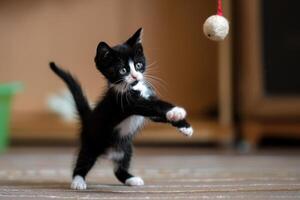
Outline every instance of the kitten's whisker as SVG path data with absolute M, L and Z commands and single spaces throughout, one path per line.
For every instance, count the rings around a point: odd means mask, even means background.
M 156 88 L 149 80 L 145 79 L 145 82 L 150 85 L 151 88 L 155 90 L 156 90 Z
M 162 96 L 160 92 L 150 81 L 145 79 L 145 82 L 150 85 L 150 87 L 155 91 L 153 92 L 158 93 L 159 96 Z
M 160 88 L 159 90 L 156 85 L 155 87 L 155 84 L 151 83 L 150 79 L 148 82 L 152 85 L 153 88 L 154 86 L 155 90 L 155 92 L 156 90 L 159 96 L 164 96 L 161 94 L 161 90 L 160 89 L 164 89 L 162 90 L 165 91 L 166 91 L 166 88 L 162 85 L 157 86 Z
M 157 85 L 163 87 L 165 90 L 167 88 L 166 84 L 162 82 L 161 81 L 151 77 L 145 77 L 148 79 L 155 82 Z
M 148 77 L 150 77 L 157 80 L 162 82 L 162 83 L 166 84 L 166 82 L 162 79 L 156 76 L 149 74 L 144 74 Z
M 144 74 L 155 75 L 157 75 L 160 71 L 157 69 L 151 69 L 147 70 Z
M 122 85 L 121 92 L 122 93 L 121 96 L 121 109 L 124 111 L 123 97 L 124 93 L 126 93 L 126 89 L 125 91 L 127 84 L 125 81 Z M 126 94 L 125 95 L 126 97 Z
M 125 79 L 122 78 L 112 83 L 109 84 L 115 84 L 119 82 L 121 82 Z
M 151 72 L 155 72 L 159 71 L 159 70 L 158 66 L 156 66 L 152 67 L 146 68 L 146 72 L 144 73 Z
M 128 89 L 130 85 L 127 83 L 126 82 L 126 86 L 125 91 L 126 89 L 125 94 L 125 98 L 127 103 L 129 103 L 128 96 L 128 92 L 129 94 Z
M 156 61 L 152 62 L 151 64 L 147 65 L 146 66 L 147 70 L 149 67 L 149 69 L 154 67 L 157 63 Z M 157 66 L 156 65 L 156 67 L 157 67 Z
M 123 83 L 121 82 L 125 80 L 122 78 L 110 84 L 113 84 L 112 88 L 113 87 L 117 87 L 118 85 L 118 84 L 116 86 L 115 83 L 120 82 L 119 84 L 121 85 L 121 87 Z M 119 100 L 118 100 L 120 95 L 122 95 L 120 91 L 117 89 L 116 90 L 116 94 L 117 92 L 116 99 L 117 103 Z
M 167 92 L 166 86 L 165 88 L 164 86 L 157 83 L 156 84 L 154 83 L 151 84 L 155 87 L 156 90 L 160 92 L 163 91 L 164 93 Z M 159 89 L 158 90 L 158 88 L 159 88 Z
M 120 103 L 121 102 L 120 98 L 121 100 L 121 93 L 118 89 L 117 91 L 117 103 Z
M 145 78 L 148 79 L 149 79 L 156 82 L 158 86 L 162 88 L 163 90 L 167 91 L 166 87 L 167 89 L 167 87 L 165 83 L 163 82 L 161 82 L 163 81 L 155 78 L 156 77 L 148 76 L 146 74 Z
M 125 97 L 125 102 L 126 100 L 125 104 L 127 102 L 128 104 L 128 97 L 127 99 L 128 92 L 128 88 L 130 85 L 130 83 L 129 85 L 126 81 L 123 88 L 123 94 Z

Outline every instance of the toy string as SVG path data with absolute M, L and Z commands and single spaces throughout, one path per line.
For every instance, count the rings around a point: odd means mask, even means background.
M 223 16 L 222 4 L 222 0 L 218 0 L 218 4 L 217 15 L 222 16 Z

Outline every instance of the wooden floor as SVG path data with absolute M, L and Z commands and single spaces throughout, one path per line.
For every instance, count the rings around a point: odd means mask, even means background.
M 141 187 L 129 187 L 121 185 L 113 177 L 110 163 L 106 161 L 100 161 L 89 175 L 87 179 L 88 183 L 88 191 L 72 191 L 69 186 L 71 171 L 71 164 L 74 160 L 76 150 L 71 148 L 14 148 L 0 156 L 0 199 L 70 199 L 101 199 L 105 200 L 150 199 L 241 199 L 300 199 L 300 151 L 274 151 L 260 152 L 250 155 L 239 155 L 233 152 L 226 152 L 219 150 L 206 150 L 199 148 L 163 148 L 154 147 L 150 148 L 137 148 L 132 168 L 133 173 L 143 177 L 146 185 Z

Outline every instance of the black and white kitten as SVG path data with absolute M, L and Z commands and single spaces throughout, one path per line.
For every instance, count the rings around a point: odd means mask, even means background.
M 128 172 L 132 153 L 132 139 L 142 126 L 146 118 L 156 122 L 162 122 L 169 123 L 178 128 L 180 132 L 187 136 L 191 136 L 194 130 L 185 119 L 187 113 L 183 108 L 174 106 L 170 103 L 161 100 L 157 98 L 153 89 L 147 83 L 144 78 L 144 73 L 147 67 L 145 58 L 141 42 L 141 28 L 137 32 L 124 43 L 113 47 L 112 48 L 104 42 L 100 42 L 97 48 L 95 62 L 98 70 L 104 75 L 108 82 L 108 88 L 100 102 L 96 105 L 94 109 L 91 109 L 79 83 L 67 72 L 58 67 L 54 63 L 50 63 L 51 68 L 66 84 L 72 93 L 81 121 L 81 145 L 76 164 L 73 173 L 72 189 L 82 190 L 87 188 L 85 178 L 99 156 L 105 156 L 112 160 L 114 164 L 114 173 L 118 180 L 127 185 L 132 186 L 137 186 L 144 185 L 144 181 L 139 177 L 133 175 Z

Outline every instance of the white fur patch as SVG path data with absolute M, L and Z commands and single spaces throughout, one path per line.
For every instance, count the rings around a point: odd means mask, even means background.
M 126 77 L 125 78 L 126 82 L 130 84 L 131 83 L 132 83 L 137 80 L 138 81 L 142 80 L 143 78 L 143 74 L 141 72 L 137 71 L 136 71 L 134 63 L 132 59 L 129 59 L 128 64 L 130 68 L 130 74 Z
M 144 124 L 144 117 L 142 116 L 137 115 L 133 115 L 125 119 L 119 124 L 114 128 L 117 129 L 118 129 L 121 136 L 126 136 L 130 134 L 135 134 L 138 129 Z
M 73 179 L 72 183 L 71 184 L 71 189 L 78 190 L 85 190 L 87 187 L 85 180 L 83 179 L 84 178 L 78 175 L 76 175 Z
M 134 90 L 139 91 L 141 94 L 141 96 L 147 99 L 150 97 L 151 93 L 151 92 L 148 87 L 147 87 L 143 81 L 139 81 L 137 84 L 132 87 L 133 89 Z
M 193 128 L 191 127 L 182 127 L 184 128 L 179 128 L 179 131 L 185 135 L 189 137 L 192 136 L 193 132 Z
M 116 149 L 110 148 L 109 148 L 107 152 L 104 156 L 106 158 L 110 160 L 121 160 L 124 156 L 124 152 L 115 150 Z
M 144 183 L 143 179 L 142 179 L 139 177 L 130 177 L 132 178 L 128 178 L 125 182 L 126 185 L 131 186 L 140 186 L 144 185 Z
M 170 121 L 176 121 L 174 122 L 184 119 L 186 116 L 186 112 L 183 108 L 179 107 L 174 107 L 166 113 L 166 118 Z

